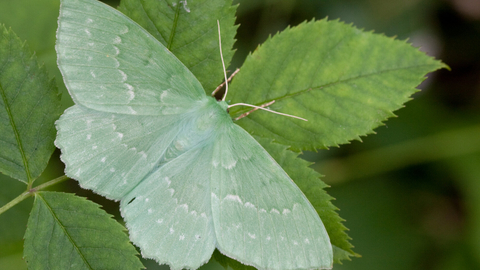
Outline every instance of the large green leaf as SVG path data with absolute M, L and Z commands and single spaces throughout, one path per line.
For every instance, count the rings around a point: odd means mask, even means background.
M 278 116 L 273 120 L 270 112 L 256 112 L 236 122 L 248 131 L 262 137 L 274 138 L 276 142 L 290 146 L 294 150 L 312 150 L 342 144 L 370 133 L 387 118 L 393 116 L 393 111 L 401 107 L 416 90 L 415 88 L 424 78 L 424 74 L 446 66 L 404 42 L 369 32 L 364 32 L 344 23 L 324 20 L 304 23 L 296 27 L 288 29 L 268 40 L 247 58 L 240 72 L 233 81 L 227 100 L 231 100 L 231 104 L 240 102 L 259 105 L 275 100 L 270 109 L 306 118 L 308 122 L 282 116 Z M 231 107 L 230 114 L 236 117 L 250 110 L 250 107 Z
M 171 51 L 187 66 L 202 84 L 208 95 L 222 82 L 223 73 L 218 46 L 218 39 L 217 20 L 219 20 L 221 28 L 223 56 L 227 67 L 234 53 L 232 49 L 236 32 L 235 17 L 236 6 L 232 6 L 232 0 L 206 0 L 188 1 L 122 0 L 118 9 L 137 22 Z
M 29 269 L 110 269 L 115 270 L 124 269 L 128 270 L 139 269 L 143 267 L 136 255 L 136 250 L 130 243 L 123 227 L 112 218 L 96 204 L 83 198 L 71 194 L 54 192 L 41 192 L 36 193 L 34 205 L 29 219 L 25 236 L 25 242 L 24 253 Z
M 56 134 L 53 122 L 60 116 L 59 103 L 60 98 L 54 80 L 50 80 L 44 67 L 38 65 L 36 58 L 29 50 L 27 46 L 11 31 L 0 25 L 0 160 L 0 172 L 24 182 L 31 182 L 39 176 L 46 166 L 54 148 L 53 142 Z

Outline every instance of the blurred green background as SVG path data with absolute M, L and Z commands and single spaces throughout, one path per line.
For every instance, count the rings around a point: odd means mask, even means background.
M 313 167 L 326 176 L 322 179 L 332 187 L 327 190 L 337 200 L 333 202 L 339 208 L 355 247 L 354 251 L 363 256 L 333 267 L 335 269 L 445 270 L 454 269 L 480 269 L 480 0 L 257 0 L 237 0 L 239 28 L 236 45 L 237 53 L 230 69 L 240 66 L 244 58 L 270 35 L 306 20 L 326 18 L 352 23 L 359 28 L 405 39 L 428 54 L 442 60 L 451 67 L 451 71 L 442 70 L 429 75 L 411 101 L 383 126 L 376 129 L 376 133 L 338 148 L 303 154 L 305 159 L 315 162 Z M 64 94 L 62 99 L 65 108 L 72 105 L 55 64 L 54 43 L 59 0 L 0 0 L 0 22 L 13 29 L 36 53 L 40 61 L 44 63 Z M 24 202 L 0 216 L 0 269 L 27 269 L 22 257 L 22 240 L 32 200 Z M 119 217 L 117 204 L 78 188 L 76 181 L 70 180 L 55 188 L 87 197 L 102 204 L 108 212 Z M 0 174 L 0 206 L 22 193 L 25 185 Z M 64 174 L 57 150 L 41 179 L 48 180 Z M 147 269 L 158 269 L 152 261 L 146 261 Z M 210 268 L 220 269 L 218 265 L 210 264 Z M 109 2 L 114 7 L 119 2 Z

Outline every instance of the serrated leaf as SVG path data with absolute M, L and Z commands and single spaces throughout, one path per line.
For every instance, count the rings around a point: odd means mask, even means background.
M 188 1 L 122 0 L 118 9 L 138 23 L 171 51 L 185 64 L 201 83 L 208 95 L 222 82 L 223 74 L 218 46 L 218 39 L 217 20 L 219 20 L 221 29 L 223 57 L 227 67 L 230 62 L 234 52 L 232 48 L 235 41 L 234 37 L 236 33 L 235 16 L 236 6 L 232 6 L 232 0 L 207 0 Z
M 256 268 L 252 266 L 248 266 L 241 263 L 229 257 L 228 257 L 221 253 L 217 250 L 215 250 L 212 256 L 212 260 L 214 260 L 220 264 L 224 269 L 229 270 L 227 269 L 240 270 L 255 270 Z
M 427 73 L 446 66 L 412 47 L 404 41 L 400 41 L 380 35 L 362 31 L 338 21 L 329 21 L 325 19 L 320 21 L 304 23 L 296 27 L 288 29 L 268 40 L 252 54 L 248 56 L 240 72 L 232 82 L 227 100 L 231 100 L 231 104 L 241 102 L 259 106 L 275 99 L 274 104 L 269 107 L 273 110 L 305 118 L 308 122 L 282 116 L 278 116 L 273 120 L 270 112 L 255 112 L 236 122 L 250 132 L 262 137 L 273 138 L 276 142 L 290 146 L 294 150 L 312 150 L 334 146 L 356 139 L 371 132 L 406 102 Z M 230 114 L 236 117 L 250 110 L 249 107 L 231 107 Z
M 39 176 L 45 168 L 54 149 L 53 143 L 56 133 L 53 122 L 60 116 L 60 98 L 54 80 L 50 80 L 44 67 L 38 65 L 35 55 L 31 53 L 26 45 L 11 31 L 0 25 L 0 160 L 0 172 L 26 183 L 31 182 Z
M 36 193 L 34 205 L 28 222 L 25 237 L 24 257 L 30 269 L 110 269 L 114 270 L 123 269 L 139 269 L 144 268 L 136 255 L 136 249 L 130 244 L 124 228 L 96 204 L 83 198 L 71 194 L 54 192 L 40 192 Z

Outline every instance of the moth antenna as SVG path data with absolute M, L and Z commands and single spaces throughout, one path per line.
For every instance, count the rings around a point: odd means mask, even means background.
M 228 80 L 226 72 L 225 64 L 223 58 L 222 48 L 221 41 L 221 34 L 219 20 L 217 20 L 218 31 L 219 37 L 219 49 L 222 63 L 225 80 L 225 91 L 224 95 L 222 99 L 222 101 L 224 101 L 228 92 Z
M 238 103 L 227 106 L 230 108 L 234 106 L 246 106 L 255 108 L 245 113 L 234 119 L 234 120 L 238 120 L 249 115 L 251 113 L 259 109 L 263 110 L 280 115 L 281 115 L 297 119 L 305 121 L 309 121 L 308 120 L 300 117 L 288 114 L 282 113 L 265 108 L 266 107 L 274 103 L 276 101 L 274 100 L 271 101 L 260 106 L 257 106 L 249 104 L 243 103 Z
M 225 85 L 225 81 L 223 82 L 212 92 L 211 96 L 215 96 L 216 93 Z M 233 78 L 240 70 L 238 67 L 229 77 L 227 81 L 230 82 Z

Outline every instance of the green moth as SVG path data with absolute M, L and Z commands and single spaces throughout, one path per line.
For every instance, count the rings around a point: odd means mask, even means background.
M 197 79 L 172 53 L 140 26 L 118 11 L 95 0 L 62 0 L 56 46 L 59 67 L 75 105 L 65 111 L 57 123 L 58 134 L 55 144 L 62 150 L 61 158 L 66 165 L 66 175 L 79 181 L 80 185 L 113 200 L 120 200 L 120 207 L 133 243 L 140 247 L 144 257 L 152 258 L 175 269 L 196 269 L 209 260 L 215 248 L 224 254 L 245 264 L 261 269 L 330 269 L 332 265 L 332 247 L 323 224 L 312 205 L 284 171 L 250 134 L 234 123 L 227 112 L 227 103 L 207 96 Z

